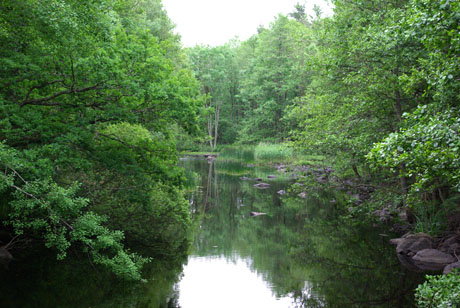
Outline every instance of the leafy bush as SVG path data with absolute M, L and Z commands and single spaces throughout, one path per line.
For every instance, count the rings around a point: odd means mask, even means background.
M 419 308 L 456 308 L 460 307 L 460 276 L 458 272 L 455 272 L 448 275 L 426 276 L 427 280 L 416 289 L 416 299 Z

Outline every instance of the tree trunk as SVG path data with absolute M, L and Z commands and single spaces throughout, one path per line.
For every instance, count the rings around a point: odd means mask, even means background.
M 218 104 L 216 104 L 215 116 L 214 125 L 214 143 L 212 148 L 215 149 L 217 144 L 218 133 L 218 129 L 220 113 L 220 105 Z

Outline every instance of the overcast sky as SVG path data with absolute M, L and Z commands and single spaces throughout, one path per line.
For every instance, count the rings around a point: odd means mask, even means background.
M 287 14 L 292 12 L 296 3 L 306 4 L 307 13 L 313 14 L 312 8 L 315 4 L 319 5 L 326 16 L 331 16 L 332 10 L 325 0 L 212 0 L 163 0 L 163 4 L 169 16 L 176 25 L 176 32 L 181 35 L 184 46 L 189 47 L 199 44 L 215 46 L 224 44 L 234 37 L 238 36 L 240 40 L 245 40 L 256 33 L 259 25 L 268 26 L 271 21 L 280 13 Z

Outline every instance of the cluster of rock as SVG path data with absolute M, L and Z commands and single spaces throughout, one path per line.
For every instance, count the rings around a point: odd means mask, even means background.
M 252 180 L 261 183 L 254 184 L 253 186 L 260 189 L 266 189 L 270 187 L 270 184 L 261 182 L 264 180 L 261 178 L 254 178 L 252 179 L 244 176 L 239 178 L 241 179 L 239 180 Z M 269 175 L 268 174 L 267 179 L 272 179 L 276 178 L 276 175 Z
M 407 268 L 414 271 L 443 271 L 444 274 L 449 274 L 454 268 L 460 268 L 460 260 L 457 256 L 460 252 L 460 236 L 456 234 L 453 234 L 447 237 L 440 243 L 438 242 L 428 235 L 424 234 L 413 234 L 404 237 L 390 240 L 390 243 L 396 245 L 396 251 L 399 261 Z

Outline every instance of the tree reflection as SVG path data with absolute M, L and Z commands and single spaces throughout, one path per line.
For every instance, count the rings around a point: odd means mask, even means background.
M 344 197 L 337 191 L 321 191 L 305 199 L 294 197 L 280 197 L 276 192 L 281 189 L 287 189 L 288 181 L 284 179 L 270 180 L 271 188 L 264 190 L 259 190 L 253 187 L 254 182 L 239 180 L 240 175 L 264 177 L 263 170 L 241 169 L 241 164 L 227 163 L 220 161 L 209 164 L 205 161 L 194 161 L 192 166 L 201 176 L 202 194 L 195 194 L 193 204 L 203 206 L 194 209 L 199 215 L 199 228 L 196 233 L 193 254 L 200 256 L 226 256 L 229 260 L 248 257 L 252 260 L 251 267 L 273 286 L 273 292 L 280 297 L 290 295 L 293 299 L 293 307 L 411 307 L 413 290 L 420 280 L 419 276 L 407 272 L 400 266 L 393 249 L 388 243 L 388 237 L 379 235 L 386 231 L 373 227 L 368 223 L 355 223 L 365 219 L 356 216 L 354 220 L 343 219 Z M 268 213 L 264 216 L 250 217 L 252 211 Z M 333 198 L 337 203 L 330 203 Z

